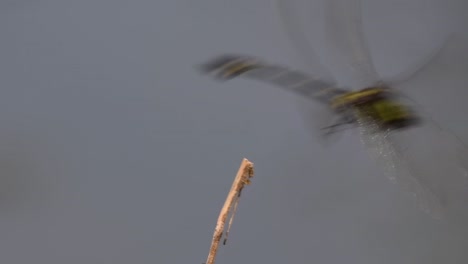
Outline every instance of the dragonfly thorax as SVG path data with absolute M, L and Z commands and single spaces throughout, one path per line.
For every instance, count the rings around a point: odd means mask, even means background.
M 397 129 L 406 128 L 414 125 L 417 123 L 418 119 L 408 107 L 397 100 L 386 88 L 376 87 L 371 87 L 356 91 L 343 94 L 334 98 L 331 103 L 331 107 L 337 111 L 347 114 L 352 112 L 356 119 L 365 119 L 378 125 L 383 129 Z

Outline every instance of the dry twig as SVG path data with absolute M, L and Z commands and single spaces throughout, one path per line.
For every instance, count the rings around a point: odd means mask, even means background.
M 231 218 L 229 222 L 228 230 L 225 237 L 223 244 L 225 244 L 227 240 L 227 236 L 232 223 L 233 218 L 235 213 L 241 192 L 244 186 L 250 184 L 250 180 L 253 176 L 253 163 L 244 158 L 234 180 L 225 202 L 222 208 L 218 218 L 217 224 L 215 228 L 211 246 L 207 260 L 205 264 L 214 264 L 217 251 L 219 243 L 223 233 L 226 220 L 229 213 L 231 212 Z

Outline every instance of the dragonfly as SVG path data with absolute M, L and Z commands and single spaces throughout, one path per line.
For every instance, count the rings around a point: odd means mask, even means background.
M 437 47 L 431 54 L 418 63 L 418 67 L 406 70 L 406 77 L 399 80 L 383 80 L 375 69 L 362 28 L 361 16 L 361 4 L 359 0 L 325 0 L 324 5 L 325 20 L 324 37 L 327 47 L 334 48 L 335 53 L 346 59 L 350 66 L 353 77 L 362 86 L 355 89 L 339 86 L 332 76 L 319 76 L 269 62 L 254 56 L 239 54 L 222 54 L 199 66 L 203 73 L 212 75 L 217 80 L 226 81 L 239 77 L 266 82 L 316 102 L 325 106 L 333 122 L 329 125 L 322 128 L 324 135 L 339 134 L 342 128 L 357 128 L 360 133 L 360 138 L 381 167 L 384 174 L 392 181 L 397 183 L 415 200 L 418 207 L 435 218 L 442 218 L 449 210 L 462 212 L 468 201 L 468 149 L 463 141 L 452 132 L 442 126 L 426 113 L 415 110 L 414 101 L 396 87 L 408 82 L 440 53 L 444 46 Z M 299 24 L 294 19 L 299 16 L 293 12 L 290 0 L 277 1 L 282 20 L 293 45 L 302 57 L 311 58 L 316 64 L 320 64 L 320 60 L 304 36 L 300 34 Z M 322 74 L 330 71 L 321 66 Z

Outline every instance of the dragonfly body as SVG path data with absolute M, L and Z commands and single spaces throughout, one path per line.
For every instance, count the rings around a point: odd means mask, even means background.
M 214 72 L 218 79 L 225 80 L 229 80 L 243 75 L 272 82 L 289 91 L 308 96 L 328 105 L 330 110 L 338 114 L 340 122 L 327 127 L 328 128 L 339 126 L 343 124 L 354 124 L 361 118 L 368 120 L 378 125 L 381 130 L 394 130 L 412 127 L 417 123 L 418 118 L 408 107 L 398 101 L 398 99 L 390 89 L 382 87 L 370 87 L 355 91 L 351 91 L 338 88 L 333 84 L 312 77 L 299 72 L 278 66 L 270 65 L 254 58 L 237 55 L 224 55 L 218 57 L 207 63 L 203 67 L 204 72 Z
M 226 54 L 217 57 L 200 66 L 204 73 L 214 74 L 216 79 L 224 81 L 239 77 L 250 79 L 272 84 L 285 90 L 313 100 L 325 106 L 331 114 L 326 117 L 336 119 L 333 124 L 326 127 L 325 136 L 337 132 L 337 127 L 351 125 L 358 127 L 362 141 L 382 167 L 385 174 L 393 181 L 398 183 L 415 198 L 422 209 L 438 217 L 449 208 L 464 205 L 459 198 L 466 193 L 462 186 L 468 186 L 468 151 L 465 144 L 452 133 L 435 123 L 432 118 L 422 111 L 415 113 L 403 99 L 410 99 L 396 88 L 395 82 L 384 81 L 375 70 L 361 27 L 360 0 L 325 0 L 325 31 L 324 38 L 327 43 L 327 48 L 334 48 L 338 57 L 343 57 L 357 84 L 353 85 L 357 90 L 339 87 L 332 76 L 307 74 L 279 65 L 274 65 L 250 56 Z M 299 23 L 295 21 L 297 17 L 289 6 L 292 1 L 280 1 L 280 10 L 283 15 L 283 20 L 292 41 L 296 48 L 309 55 L 315 53 L 304 35 L 299 33 Z M 320 64 L 317 60 L 318 56 L 307 56 L 311 62 Z M 454 186 L 460 186 L 459 192 L 454 192 Z M 465 206 L 460 206 L 462 211 L 466 211 Z M 316 72 L 329 72 L 325 69 Z M 423 71 L 422 65 L 418 71 Z

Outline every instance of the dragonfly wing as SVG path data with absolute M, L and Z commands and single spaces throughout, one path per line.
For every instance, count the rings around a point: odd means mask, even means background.
M 336 96 L 347 92 L 339 88 L 332 82 L 325 81 L 314 76 L 305 74 L 299 71 L 292 70 L 282 66 L 273 65 L 252 57 L 242 56 L 224 55 L 216 58 L 202 65 L 201 68 L 205 73 L 214 72 L 217 77 L 223 80 L 227 80 L 238 76 L 270 83 L 289 91 L 300 95 L 304 97 L 311 98 L 328 105 L 329 101 Z
M 386 175 L 414 197 L 420 208 L 437 218 L 444 218 L 450 215 L 458 217 L 462 216 L 464 220 L 468 220 L 468 212 L 466 205 L 468 201 L 468 148 L 456 135 L 438 126 L 435 122 L 428 118 L 423 125 L 406 130 L 389 132 L 379 132 L 369 123 L 361 125 L 362 139 L 384 169 Z
M 433 105 L 442 106 L 437 108 L 432 108 L 439 113 L 457 113 L 466 111 L 466 103 L 464 93 L 467 80 L 466 75 L 468 56 L 468 39 L 460 35 L 452 34 L 443 44 L 439 44 L 439 48 L 428 59 L 428 63 L 421 62 L 424 66 L 412 74 L 399 79 L 404 81 L 389 81 L 390 85 L 398 92 L 406 97 L 417 97 L 418 101 L 418 107 Z
M 311 36 L 305 33 L 307 32 L 312 33 L 310 26 L 311 21 L 306 21 L 309 17 L 309 13 L 305 14 L 300 12 L 308 11 L 314 7 L 307 5 L 311 2 L 306 3 L 295 0 L 277 0 L 276 5 L 280 20 L 290 43 L 293 47 L 296 54 L 305 64 L 309 71 L 320 77 L 321 79 L 336 83 L 336 81 L 330 71 L 321 60 L 317 53 L 315 48 L 316 42 L 311 42 L 317 37 L 313 35 Z M 309 101 L 298 97 L 297 102 L 298 111 L 303 121 L 305 128 L 315 135 L 319 137 L 319 142 L 328 144 L 336 141 L 336 137 L 341 133 L 335 133 L 325 136 L 324 127 L 332 125 L 338 118 L 337 114 L 330 110 L 328 106 L 324 105 L 311 105 Z
M 449 35 L 448 37 L 444 38 L 442 42 L 436 45 L 434 49 L 429 52 L 426 56 L 421 58 L 410 65 L 405 69 L 399 73 L 385 80 L 385 83 L 391 87 L 396 87 L 396 86 L 406 82 L 410 82 L 415 76 L 425 72 L 430 65 L 437 62 L 438 57 L 444 54 L 444 51 L 454 39 L 454 35 Z
M 311 38 L 315 38 L 318 36 L 309 36 L 305 33 L 310 31 L 310 21 L 305 20 L 310 14 L 303 14 L 304 10 L 310 10 L 311 6 L 309 6 L 304 3 L 300 3 L 296 0 L 277 0 L 276 5 L 280 20 L 286 34 L 290 43 L 293 47 L 296 54 L 307 66 L 309 71 L 325 80 L 328 80 L 332 82 L 336 82 L 330 71 L 321 60 L 317 53 Z
M 405 96 L 401 98 L 406 105 L 411 105 L 422 119 L 422 125 L 405 131 L 392 133 L 389 138 L 394 146 L 402 151 L 400 157 L 412 173 L 412 177 L 424 185 L 427 193 L 432 193 L 438 200 L 441 207 L 445 212 L 462 221 L 468 222 L 468 169 L 468 149 L 465 143 L 453 132 L 446 127 L 441 125 L 435 120 L 435 116 L 449 120 L 458 120 L 457 124 L 463 124 L 464 116 L 457 114 L 466 112 L 464 106 L 465 90 L 459 88 L 464 86 L 467 56 L 466 49 L 466 40 L 455 35 L 451 35 L 447 40 L 433 56 L 430 63 L 423 67 L 412 76 L 396 86 L 398 90 L 404 89 L 410 96 Z M 411 94 L 418 96 L 418 103 L 411 98 Z M 429 104 L 437 107 L 428 108 Z M 460 125 L 460 131 L 465 128 Z
M 325 3 L 325 39 L 330 50 L 329 54 L 333 63 L 344 72 L 348 74 L 355 87 L 358 88 L 368 87 L 376 84 L 381 81 L 379 76 L 372 61 L 369 48 L 362 30 L 361 11 L 360 0 L 327 0 Z
M 439 199 L 431 190 L 427 188 L 427 184 L 415 175 L 409 168 L 407 162 L 401 153 L 401 149 L 394 145 L 388 133 L 378 131 L 374 125 L 365 121 L 359 120 L 359 126 L 362 140 L 372 156 L 376 161 L 386 177 L 396 184 L 413 197 L 418 207 L 436 218 L 440 218 L 442 214 L 442 207 Z

